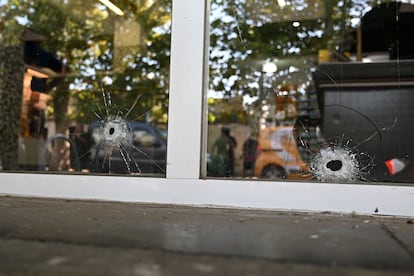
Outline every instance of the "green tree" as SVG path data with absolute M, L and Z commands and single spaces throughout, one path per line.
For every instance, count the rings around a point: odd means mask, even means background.
M 7 2 L 1 9 L 3 30 L 2 35 L 2 42 L 12 44 L 20 43 L 20 37 L 26 27 L 30 27 L 45 35 L 46 39 L 42 44 L 45 49 L 59 58 L 68 66 L 70 73 L 65 79 L 64 83 L 53 91 L 54 99 L 50 114 L 55 117 L 58 124 L 68 119 L 66 110 L 70 99 L 73 95 L 76 105 L 70 118 L 84 120 L 90 119 L 95 110 L 97 105 L 102 104 L 101 92 L 102 88 L 111 93 L 115 102 L 120 101 L 124 106 L 132 102 L 138 94 L 143 94 L 136 108 L 136 114 L 143 113 L 151 108 L 155 104 L 163 103 L 162 108 L 166 112 L 166 102 L 168 98 L 168 83 L 171 1 L 139 1 L 137 5 L 129 1 L 122 1 L 120 7 L 128 11 L 122 19 L 106 9 L 96 1 L 90 1 L 72 0 L 68 1 L 56 0 L 13 0 Z M 115 51 L 114 42 L 117 22 L 128 20 L 137 22 L 140 28 L 142 43 L 124 53 L 124 57 L 117 57 L 123 64 L 123 70 L 117 71 L 114 67 Z M 113 81 L 111 86 L 102 86 L 102 79 L 106 76 L 112 77 Z
M 50 92 L 54 99 L 49 109 L 49 116 L 55 119 L 57 133 L 65 133 L 70 120 L 86 123 L 99 119 L 96 115 L 103 106 L 102 89 L 106 93 L 110 93 L 115 106 L 121 111 L 129 108 L 136 98 L 142 95 L 127 119 L 142 119 L 148 111 L 155 110 L 147 119 L 165 123 L 167 110 L 170 37 L 171 1 L 163 0 L 156 1 L 144 0 L 134 2 L 130 1 L 119 1 L 119 7 L 125 11 L 125 15 L 121 17 L 114 14 L 97 1 L 66 0 L 9 0 L 0 2 L 0 40 L 2 45 L 18 45 L 22 43 L 21 37 L 25 29 L 29 27 L 44 35 L 45 39 L 42 43 L 42 47 L 62 61 L 66 66 L 67 70 L 57 77 L 62 81 Z M 139 31 L 136 44 L 128 44 L 129 37 L 122 37 L 122 31 L 129 25 L 137 26 L 132 32 Z M 107 86 L 103 80 L 108 77 L 113 80 Z M 126 46 L 116 44 L 123 39 Z
M 310 71 L 317 63 L 318 50 L 323 49 L 335 50 L 344 36 L 352 27 L 350 18 L 361 12 L 367 5 L 365 0 L 314 0 L 310 1 L 296 0 L 285 0 L 286 6 L 280 6 L 279 1 L 267 0 L 234 0 L 230 1 L 212 0 L 210 22 L 210 89 L 222 93 L 224 97 L 239 95 L 258 96 L 261 102 L 268 94 L 274 93 L 273 83 L 288 85 L 294 83 L 306 84 L 310 82 Z M 275 74 L 267 75 L 262 71 L 262 64 L 278 59 L 278 70 Z

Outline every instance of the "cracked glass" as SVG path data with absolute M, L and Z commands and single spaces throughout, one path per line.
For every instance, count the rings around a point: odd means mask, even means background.
M 210 178 L 234 178 L 278 180 L 298 180 L 337 183 L 412 183 L 414 179 L 414 148 L 411 143 L 414 139 L 414 117 L 412 105 L 414 101 L 414 1 L 346 0 L 233 0 L 229 1 L 211 0 L 209 19 L 210 44 L 209 53 L 208 112 L 207 116 L 208 124 L 206 166 L 206 176 Z
M 66 0 L 0 0 L 0 110 L 0 169 L 6 171 L 53 172 L 92 174 L 115 174 L 165 176 L 168 107 L 169 62 L 171 27 L 171 1 L 158 0 L 94 1 Z

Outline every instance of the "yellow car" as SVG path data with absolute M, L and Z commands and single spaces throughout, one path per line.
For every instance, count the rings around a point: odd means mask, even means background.
M 293 135 L 293 126 L 275 126 L 266 128 L 260 131 L 258 141 L 257 155 L 255 165 L 255 176 L 261 178 L 272 179 L 283 178 L 293 176 L 304 175 L 303 173 L 307 171 L 307 164 L 302 160 Z

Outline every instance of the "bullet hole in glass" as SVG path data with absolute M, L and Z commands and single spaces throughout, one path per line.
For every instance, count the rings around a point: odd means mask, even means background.
M 339 171 L 342 167 L 342 161 L 338 160 L 333 160 L 329 161 L 326 165 L 326 167 L 332 171 Z

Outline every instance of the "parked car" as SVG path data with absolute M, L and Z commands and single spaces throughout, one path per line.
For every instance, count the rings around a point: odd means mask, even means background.
M 299 174 L 305 171 L 307 166 L 301 158 L 293 135 L 293 126 L 275 126 L 266 128 L 260 131 L 258 139 L 257 155 L 255 165 L 255 176 L 257 177 L 271 179 L 283 178 L 291 174 Z
M 90 131 L 93 143 L 91 150 L 91 172 L 95 172 L 128 173 L 165 174 L 167 141 L 165 131 L 158 128 L 150 124 L 138 121 L 112 120 L 100 121 L 95 122 L 90 125 Z

